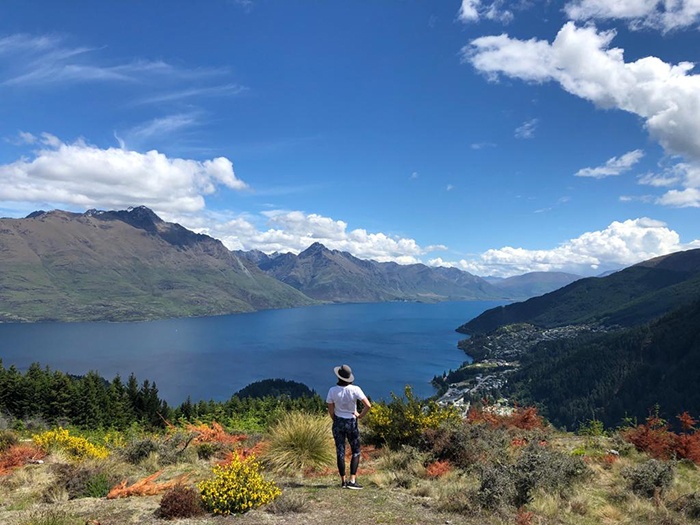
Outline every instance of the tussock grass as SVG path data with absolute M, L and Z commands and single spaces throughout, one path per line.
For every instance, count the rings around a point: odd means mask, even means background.
M 50 508 L 34 512 L 21 523 L 21 525 L 78 525 L 79 521 L 76 517 L 64 511 Z
M 326 416 L 316 415 L 299 412 L 291 412 L 281 418 L 270 430 L 270 438 L 269 445 L 261 460 L 265 466 L 277 472 L 296 475 L 301 475 L 308 470 L 317 471 L 333 465 L 335 461 L 335 450 L 331 430 L 331 420 Z

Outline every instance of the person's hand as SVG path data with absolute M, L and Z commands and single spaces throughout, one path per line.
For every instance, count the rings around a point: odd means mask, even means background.
M 360 418 L 360 414 L 356 409 L 353 414 L 355 418 L 359 419 Z

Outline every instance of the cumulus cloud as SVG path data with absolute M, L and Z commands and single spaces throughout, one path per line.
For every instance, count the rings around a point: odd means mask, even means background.
M 610 176 L 616 176 L 631 169 L 634 165 L 638 163 L 644 155 L 642 150 L 637 149 L 626 153 L 619 157 L 613 157 L 607 160 L 604 165 L 593 168 L 584 168 L 578 171 L 575 175 L 581 177 L 604 178 Z
M 568 21 L 561 29 L 552 43 L 535 39 L 524 41 L 502 35 L 477 38 L 462 50 L 463 58 L 473 64 L 477 69 L 493 78 L 504 75 L 534 82 L 556 81 L 568 92 L 592 102 L 602 108 L 617 108 L 642 117 L 649 132 L 670 152 L 700 160 L 700 100 L 697 95 L 700 90 L 700 76 L 690 74 L 694 64 L 683 62 L 676 65 L 668 64 L 655 57 L 645 57 L 633 62 L 625 62 L 622 49 L 609 47 L 615 35 L 615 31 L 600 31 L 591 26 L 580 28 Z
M 157 212 L 190 212 L 204 209 L 204 196 L 214 193 L 221 185 L 238 191 L 246 188 L 246 183 L 236 177 L 231 161 L 224 157 L 201 161 L 168 157 L 154 150 L 143 153 L 117 148 L 102 149 L 82 141 L 66 144 L 53 135 L 42 133 L 40 137 L 32 137 L 42 145 L 30 160 L 24 158 L 10 164 L 0 165 L 0 200 L 16 202 L 47 202 L 57 207 L 80 208 L 117 208 L 141 204 L 149 206 Z
M 420 262 L 420 256 L 436 250 L 444 250 L 445 246 L 432 246 L 422 247 L 413 239 L 388 235 L 380 232 L 371 233 L 364 229 L 349 230 L 346 222 L 315 214 L 309 214 L 299 211 L 276 210 L 264 213 L 265 221 L 262 227 L 257 226 L 255 217 L 235 217 L 228 220 L 218 220 L 205 224 L 197 219 L 191 221 L 186 217 L 180 217 L 177 222 L 220 239 L 231 250 L 249 250 L 256 249 L 264 252 L 299 253 L 318 241 L 328 248 L 348 252 L 359 258 L 385 262 L 392 261 L 401 264 L 412 264 Z
M 522 40 L 510 38 L 507 34 L 477 38 L 462 50 L 463 59 L 469 62 L 491 80 L 496 80 L 502 75 L 538 83 L 554 81 L 569 93 L 590 101 L 600 108 L 616 108 L 642 117 L 649 134 L 660 143 L 669 155 L 681 155 L 692 165 L 700 166 L 700 75 L 692 74 L 693 64 L 686 62 L 671 65 L 655 57 L 645 57 L 632 62 L 625 62 L 623 49 L 610 47 L 615 31 L 598 31 L 594 26 L 578 27 L 572 22 L 567 22 L 561 29 L 552 43 L 538 39 Z M 660 204 L 676 206 L 694 206 L 694 197 L 700 185 L 697 177 L 684 177 L 680 188 L 676 188 L 656 202 Z M 615 165 L 583 171 L 591 177 L 615 170 Z M 630 157 L 610 160 L 619 164 L 634 160 L 634 153 Z
M 648 218 L 639 218 L 620 222 L 615 221 L 602 231 L 587 232 L 552 249 L 546 250 L 531 250 L 523 248 L 507 247 L 489 250 L 472 259 L 465 259 L 455 262 L 446 262 L 441 259 L 432 259 L 429 264 L 457 267 L 478 275 L 506 277 L 533 271 L 562 271 L 582 275 L 593 275 L 631 265 L 658 256 L 685 249 L 700 247 L 700 240 L 695 240 L 688 244 L 681 244 L 679 235 L 662 222 Z
M 612 19 L 629 21 L 632 28 L 651 27 L 665 31 L 697 25 L 700 18 L 700 3 L 696 0 L 575 0 L 565 5 L 565 13 L 573 20 L 601 20 Z

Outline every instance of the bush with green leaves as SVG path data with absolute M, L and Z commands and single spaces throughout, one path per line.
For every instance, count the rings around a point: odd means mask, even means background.
M 653 459 L 651 459 L 643 463 L 624 468 L 621 473 L 626 480 L 629 488 L 636 494 L 641 497 L 651 498 L 658 494 L 664 493 L 672 484 L 674 477 L 674 466 L 669 462 Z
M 464 421 L 454 422 L 449 421 L 436 429 L 428 429 L 423 433 L 420 448 L 430 454 L 436 460 L 446 460 L 458 468 L 469 470 L 477 466 L 490 463 L 503 456 L 511 440 L 509 433 L 505 428 L 494 428 L 484 424 L 475 424 Z
M 590 471 L 581 458 L 568 455 L 549 447 L 533 443 L 524 448 L 517 460 L 511 464 L 496 462 L 481 468 L 480 476 L 479 500 L 485 508 L 494 509 L 509 506 L 519 507 L 529 502 L 535 489 L 542 489 L 548 492 L 560 492 L 568 488 L 577 480 L 586 476 Z
M 0 453 L 19 443 L 19 440 L 17 436 L 13 431 L 7 430 L 0 430 Z
M 159 509 L 161 517 L 168 519 L 187 518 L 197 516 L 204 513 L 201 494 L 198 490 L 193 487 L 182 485 L 177 485 L 163 494 L 160 504 Z
M 137 437 L 128 442 L 125 447 L 120 450 L 120 453 L 126 462 L 136 465 L 148 457 L 152 453 L 158 451 L 160 447 L 158 442 L 155 438 L 148 436 L 144 437 Z
M 420 399 L 413 394 L 411 387 L 407 385 L 404 392 L 404 397 L 399 397 L 392 393 L 390 403 L 381 402 L 375 403 L 367 418 L 367 440 L 380 445 L 385 445 L 392 449 L 399 449 L 402 445 L 415 446 L 419 445 L 424 432 L 429 429 L 436 429 L 446 422 L 458 422 L 461 418 L 453 406 L 441 406 L 434 400 Z
M 56 464 L 52 465 L 52 470 L 56 477 L 56 483 L 58 487 L 66 490 L 68 494 L 69 499 L 74 499 L 88 497 L 104 497 L 115 484 L 119 482 L 118 476 L 108 471 L 100 465 L 82 463 Z M 47 490 L 54 490 L 51 487 Z
M 328 415 L 309 414 L 301 412 L 292 412 L 287 414 L 269 429 L 269 445 L 263 457 L 265 465 L 277 471 L 292 473 L 301 473 L 307 470 L 318 470 L 333 464 L 335 460 L 335 451 L 331 429 L 331 421 Z

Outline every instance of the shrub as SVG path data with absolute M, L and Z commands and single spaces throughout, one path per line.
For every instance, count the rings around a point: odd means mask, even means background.
M 516 492 L 516 503 L 519 507 L 529 502 L 533 491 L 538 488 L 544 489 L 548 492 L 560 491 L 571 486 L 575 480 L 582 477 L 588 473 L 588 468 L 580 457 L 574 457 L 550 448 L 532 443 L 525 448 L 514 466 L 514 473 Z
M 384 444 L 393 449 L 397 449 L 404 445 L 416 446 L 420 443 L 422 434 L 429 429 L 436 429 L 446 422 L 457 422 L 461 419 L 454 406 L 442 406 L 433 400 L 422 400 L 414 396 L 411 387 L 406 385 L 403 399 L 392 393 L 392 399 L 388 404 L 383 402 L 375 404 L 367 419 L 371 440 L 378 444 Z
M 684 494 L 671 505 L 671 509 L 684 514 L 691 520 L 696 520 L 700 519 L 700 496 L 696 493 Z
M 494 428 L 502 428 L 528 430 L 543 429 L 545 426 L 545 420 L 539 415 L 536 407 L 517 407 L 506 413 L 500 413 L 498 410 L 486 408 L 472 408 L 467 415 L 467 421 L 471 423 L 485 423 Z
M 124 459 L 129 463 L 136 465 L 148 457 L 152 453 L 158 451 L 159 445 L 155 439 L 151 437 L 144 437 L 142 438 L 137 438 L 129 442 L 120 452 Z
M 672 464 L 654 459 L 652 459 L 635 466 L 628 467 L 622 470 L 621 474 L 627 480 L 628 486 L 634 493 L 642 497 L 651 498 L 658 494 L 662 494 L 666 489 L 670 487 L 674 477 L 674 470 Z
M 106 496 L 113 484 L 110 480 L 108 475 L 104 472 L 98 472 L 87 479 L 84 490 L 82 494 L 85 497 L 101 498 Z
M 38 511 L 33 513 L 20 524 L 22 525 L 76 525 L 76 518 L 64 511 L 53 509 L 44 509 L 46 510 Z
M 9 449 L 10 447 L 19 443 L 19 440 L 14 432 L 7 430 L 0 430 L 0 453 L 1 453 Z
M 652 414 L 646 420 L 645 424 L 626 429 L 621 431 L 623 438 L 634 445 L 638 450 L 646 452 L 654 458 L 659 459 L 667 460 L 672 458 L 674 454 L 674 448 L 675 434 L 669 432 L 667 423 L 656 414 Z
M 296 513 L 303 513 L 309 510 L 308 500 L 301 494 L 297 493 L 284 492 L 279 498 L 277 498 L 268 505 L 265 510 L 270 513 L 278 515 Z
M 31 445 L 22 444 L 12 445 L 12 446 L 0 454 L 0 475 L 7 473 L 18 467 L 25 465 L 27 462 L 45 457 L 44 451 Z
M 207 460 L 209 459 L 222 449 L 220 446 L 216 444 L 205 442 L 197 445 L 196 449 L 198 458 L 200 459 Z
M 168 519 L 193 517 L 204 513 L 201 494 L 195 488 L 182 485 L 177 485 L 163 494 L 160 504 L 159 510 L 162 517 Z
M 503 456 L 510 442 L 510 436 L 504 428 L 493 428 L 483 424 L 473 424 L 464 422 L 443 424 L 437 429 L 427 429 L 422 436 L 420 448 L 429 453 L 437 460 L 445 460 L 462 469 L 470 469 L 477 465 L 482 465 L 490 463 Z
M 278 471 L 294 472 L 299 473 L 310 469 L 314 470 L 326 467 L 332 464 L 335 458 L 330 419 L 326 416 L 307 414 L 300 412 L 290 412 L 270 429 L 270 441 L 264 457 L 265 464 Z
M 481 470 L 480 477 L 480 486 L 478 492 L 478 500 L 481 505 L 486 508 L 492 510 L 500 509 L 513 504 L 516 498 L 516 494 L 515 481 L 512 475 L 512 471 L 508 466 L 497 463 L 498 464 L 484 466 Z
M 201 492 L 203 503 L 206 509 L 216 514 L 225 515 L 243 513 L 272 501 L 282 493 L 274 482 L 265 480 L 260 472 L 260 466 L 253 456 L 240 460 L 235 454 L 228 465 L 216 465 L 213 469 L 213 478 L 199 483 L 198 487 Z
M 426 477 L 435 479 L 439 478 L 447 474 L 452 471 L 452 467 L 449 461 L 443 460 L 440 460 L 429 463 L 426 467 Z
M 104 459 L 110 454 L 105 447 L 93 444 L 83 437 L 75 436 L 71 436 L 67 429 L 59 428 L 57 429 L 44 432 L 35 435 L 31 438 L 37 446 L 48 452 L 54 449 L 62 450 L 74 458 L 79 460 L 91 458 L 100 459 Z
M 73 499 L 87 497 L 102 497 L 106 496 L 110 489 L 118 480 L 116 476 L 110 474 L 99 466 L 82 464 L 54 464 L 52 469 L 56 476 L 56 483 L 59 488 L 50 488 L 44 496 L 50 497 L 49 491 L 55 492 L 64 489 L 67 493 L 69 499 Z
M 479 499 L 484 508 L 496 509 L 511 505 L 519 507 L 531 501 L 533 491 L 541 489 L 551 492 L 561 491 L 571 486 L 575 480 L 584 476 L 589 471 L 580 457 L 573 457 L 547 447 L 536 444 L 530 444 L 525 448 L 516 462 L 510 465 L 499 463 L 481 468 Z

